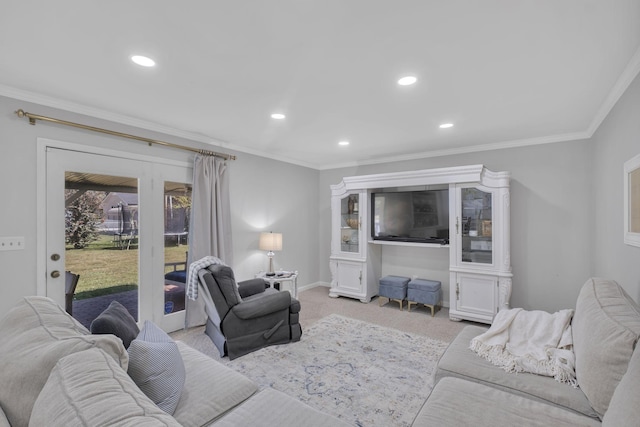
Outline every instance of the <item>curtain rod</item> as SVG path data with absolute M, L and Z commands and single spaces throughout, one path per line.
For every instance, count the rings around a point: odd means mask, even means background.
M 150 146 L 155 144 L 189 151 L 204 155 L 214 156 L 223 158 L 227 160 L 236 160 L 236 156 L 224 153 L 220 153 L 206 150 L 197 149 L 181 145 L 153 139 L 100 128 L 81 124 L 44 116 L 28 113 L 21 109 L 14 112 L 21 118 L 28 117 L 30 125 L 35 125 L 37 120 L 41 120 L 64 125 L 83 129 L 115 136 L 146 142 Z

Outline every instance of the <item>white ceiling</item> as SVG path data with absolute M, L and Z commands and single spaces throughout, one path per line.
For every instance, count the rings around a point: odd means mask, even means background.
M 197 0 L 185 2 L 163 0 L 111 1 L 4 1 L 0 13 L 0 94 L 209 142 L 216 145 L 320 169 L 350 165 L 589 137 L 640 69 L 640 0 L 247 0 L 243 1 Z M 148 70 L 129 62 L 132 54 L 148 55 L 156 60 L 157 67 Z M 418 83 L 409 87 L 398 87 L 396 80 L 407 73 L 418 77 Z M 288 116 L 283 122 L 270 119 L 271 112 L 283 112 Z M 452 129 L 439 129 L 439 123 L 454 122 Z M 352 142 L 348 147 L 337 146 L 343 138 Z

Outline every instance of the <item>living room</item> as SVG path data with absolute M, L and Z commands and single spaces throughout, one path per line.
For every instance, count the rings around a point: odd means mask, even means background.
M 636 301 L 640 301 L 640 248 L 624 243 L 624 163 L 640 154 L 640 43 L 639 4 L 611 5 L 611 19 L 605 26 L 592 11 L 588 13 L 574 2 L 575 16 L 559 15 L 550 20 L 562 27 L 562 19 L 590 18 L 584 29 L 619 25 L 621 33 L 602 44 L 573 41 L 569 30 L 557 44 L 565 47 L 566 57 L 543 56 L 532 45 L 523 51 L 539 69 L 552 70 L 548 75 L 563 75 L 553 84 L 573 79 L 584 84 L 537 100 L 538 110 L 520 116 L 529 127 L 525 133 L 496 117 L 477 138 L 416 136 L 423 146 L 408 152 L 398 151 L 403 133 L 376 136 L 380 145 L 388 147 L 385 154 L 372 155 L 354 140 L 351 147 L 333 147 L 318 154 L 322 146 L 314 136 L 322 130 L 307 121 L 309 144 L 283 146 L 289 120 L 296 122 L 293 108 L 280 129 L 270 121 L 263 129 L 265 139 L 252 146 L 240 132 L 235 140 L 230 125 L 219 125 L 218 134 L 184 126 L 190 105 L 175 98 L 162 98 L 163 83 L 138 73 L 133 81 L 156 95 L 157 114 L 147 109 L 144 116 L 132 112 L 126 101 L 136 101 L 136 95 L 113 104 L 96 103 L 93 93 L 69 95 L 46 75 L 58 73 L 76 75 L 79 87 L 99 88 L 101 81 L 51 57 L 53 49 L 36 44 L 46 36 L 46 29 L 57 24 L 45 16 L 48 6 L 36 12 L 40 23 L 24 41 L 10 35 L 12 13 L 26 20 L 26 4 L 11 5 L 11 12 L 0 17 L 0 33 L 7 42 L 0 52 L 0 146 L 0 178 L 5 184 L 0 237 L 20 236 L 20 250 L 3 251 L 0 262 L 4 277 L 0 313 L 6 313 L 24 296 L 49 295 L 62 304 L 62 293 L 48 288 L 46 201 L 46 144 L 93 153 L 116 153 L 123 158 L 151 159 L 179 164 L 193 164 L 193 153 L 155 145 L 137 143 L 111 135 L 49 123 L 31 124 L 14 113 L 18 110 L 204 150 L 214 150 L 238 156 L 228 164 L 234 272 L 238 280 L 249 279 L 268 268 L 268 257 L 258 246 L 261 231 L 282 232 L 283 248 L 274 255 L 275 270 L 297 270 L 300 293 L 331 285 L 331 187 L 346 177 L 482 164 L 489 170 L 510 172 L 510 260 L 514 275 L 510 306 L 552 312 L 573 307 L 586 279 L 596 276 L 614 280 Z M 439 248 L 384 246 L 382 252 L 382 275 L 416 276 L 441 280 L 445 307 L 449 306 L 449 253 Z M 580 79 L 574 68 L 561 68 L 569 63 L 574 43 L 607 72 L 585 66 L 584 73 L 594 80 L 591 85 Z M 556 111 L 558 105 L 569 105 L 577 109 L 580 103 L 591 106 L 575 124 L 559 113 L 550 128 L 547 108 Z M 523 74 L 521 95 L 530 95 L 529 85 L 540 88 L 546 85 L 530 74 Z M 374 120 L 365 121 L 353 111 L 344 115 L 356 127 L 378 129 Z M 175 101 L 184 121 L 169 122 L 166 106 Z M 465 51 L 481 65 L 495 73 L 501 69 L 501 63 L 484 62 L 470 50 Z M 20 56 L 41 49 L 41 68 Z M 415 88 L 436 86 L 423 71 Z M 244 119 L 239 109 L 231 121 L 219 107 L 216 112 L 236 125 Z M 86 20 L 79 31 L 91 32 L 92 20 Z M 478 115 L 483 108 L 485 99 L 474 99 Z M 394 96 L 393 107 L 399 110 L 405 101 Z M 326 299 L 338 310 L 344 299 Z M 462 121 L 449 130 L 455 133 L 464 131 Z M 336 134 L 347 132 L 341 122 L 334 130 Z M 476 10 L 471 16 L 479 17 L 489 10 Z M 393 130 L 396 122 L 391 118 L 386 125 Z M 324 91 L 318 76 L 311 79 Z M 48 87 L 37 86 L 41 80 L 50 82 Z M 411 94 L 411 88 L 402 88 L 402 95 Z M 306 146 L 305 160 L 297 158 Z M 144 311 L 143 319 L 157 316 Z M 153 287 L 146 278 L 141 286 Z M 573 7 L 561 6 L 564 14 Z M 503 55 L 520 57 L 512 51 Z M 252 24 L 260 20 L 252 15 Z

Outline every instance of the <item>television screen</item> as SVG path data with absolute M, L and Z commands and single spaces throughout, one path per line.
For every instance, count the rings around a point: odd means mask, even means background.
M 449 189 L 440 190 L 377 192 L 372 194 L 372 228 L 371 232 L 373 240 L 384 240 L 448 244 L 449 234 Z

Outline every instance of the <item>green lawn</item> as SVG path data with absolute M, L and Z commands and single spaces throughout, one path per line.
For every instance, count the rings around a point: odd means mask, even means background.
M 129 250 L 117 248 L 113 244 L 113 236 L 101 235 L 99 240 L 94 242 L 84 249 L 77 249 L 67 246 L 66 251 L 65 269 L 80 275 L 75 295 L 75 299 L 83 299 L 127 290 L 138 289 L 138 245 L 131 245 Z M 188 247 L 184 245 L 178 246 L 172 245 L 165 247 L 165 262 L 175 262 L 184 261 Z M 165 271 L 171 271 L 172 267 L 168 267 Z

